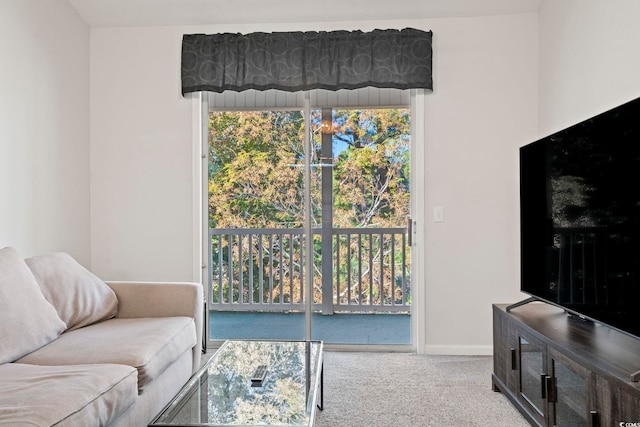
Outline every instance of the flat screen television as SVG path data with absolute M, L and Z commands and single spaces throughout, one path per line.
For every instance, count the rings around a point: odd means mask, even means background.
M 634 100 L 520 148 L 521 284 L 521 290 L 535 299 L 556 305 L 584 318 L 604 324 L 636 337 L 640 337 L 640 98 Z

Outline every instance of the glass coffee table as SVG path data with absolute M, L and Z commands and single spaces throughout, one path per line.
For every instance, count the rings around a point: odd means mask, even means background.
M 316 408 L 323 409 L 323 341 L 244 341 L 226 341 L 210 359 L 151 423 L 152 426 L 240 426 L 263 425 L 288 426 L 315 426 Z

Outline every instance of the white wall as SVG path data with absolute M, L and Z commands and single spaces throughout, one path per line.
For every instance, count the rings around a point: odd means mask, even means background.
M 1 0 L 0 9 L 0 247 L 14 246 L 24 257 L 54 251 L 67 251 L 85 265 L 89 264 L 89 45 L 89 28 L 65 0 Z
M 640 44 L 640 26 L 637 21 L 640 16 L 640 3 L 636 0 L 546 0 L 540 10 L 540 126 L 541 136 L 548 134 L 578 122 L 640 96 L 640 56 L 638 52 Z
M 92 271 L 106 280 L 192 280 L 194 254 L 192 246 L 194 213 L 192 199 L 192 166 L 191 101 L 182 97 L 180 86 L 180 53 L 182 32 L 176 28 L 157 27 L 140 29 L 91 29 L 91 237 Z
M 434 93 L 427 97 L 427 146 L 426 213 L 426 350 L 430 353 L 491 353 L 491 303 L 516 302 L 524 297 L 519 291 L 518 147 L 532 140 L 537 134 L 538 52 L 537 14 L 435 21 L 432 26 L 434 30 Z M 443 206 L 445 223 L 433 223 L 433 206 Z

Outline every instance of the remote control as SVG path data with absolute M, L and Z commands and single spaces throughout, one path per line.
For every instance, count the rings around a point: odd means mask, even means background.
M 267 365 L 259 365 L 254 372 L 251 378 L 251 386 L 254 387 L 261 387 L 267 373 Z

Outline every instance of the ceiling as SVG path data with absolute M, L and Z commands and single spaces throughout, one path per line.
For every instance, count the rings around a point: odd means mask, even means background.
M 91 27 L 161 26 L 170 25 L 241 24 L 264 23 L 285 23 L 411 19 L 481 16 L 536 12 L 543 0 L 347 0 L 324 0 L 311 3 L 298 3 L 291 0 L 67 0 Z

